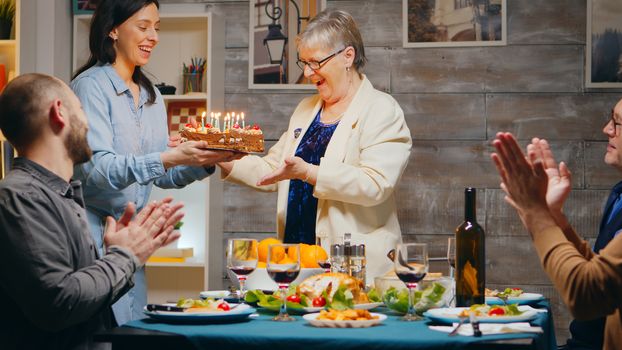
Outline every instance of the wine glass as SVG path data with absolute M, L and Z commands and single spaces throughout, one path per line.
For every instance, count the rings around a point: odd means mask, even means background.
M 274 321 L 295 321 L 295 318 L 291 317 L 287 314 L 286 297 L 288 285 L 296 279 L 300 271 L 300 246 L 297 244 L 275 244 L 268 247 L 267 272 L 271 279 L 278 284 L 282 299 L 281 307 L 278 315 L 273 318 Z
M 448 238 L 447 255 L 447 259 L 449 266 L 449 273 L 452 285 L 452 291 L 451 298 L 449 302 L 449 306 L 453 306 L 455 298 L 455 283 L 454 276 L 455 272 L 456 250 L 456 241 L 455 237 Z
M 331 262 L 330 258 L 327 253 L 327 256 L 323 256 L 323 254 L 317 254 L 317 251 L 315 251 L 316 259 L 317 264 L 327 273 L 331 272 Z M 316 237 L 316 245 L 323 248 L 326 252 L 330 251 L 330 244 L 327 245 L 327 249 L 322 247 L 322 242 L 330 242 L 329 238 Z
M 257 265 L 258 259 L 258 242 L 254 239 L 239 239 L 229 239 L 227 247 L 227 268 L 235 274 L 240 285 L 239 299 L 243 300 L 245 293 L 244 285 L 248 275 L 254 271 Z
M 456 242 L 455 237 L 450 237 L 449 239 L 448 237 L 447 256 L 447 260 L 450 267 L 449 274 L 450 272 L 450 278 L 454 278 L 455 265 L 456 253 Z
M 394 260 L 395 271 L 399 279 L 405 283 L 408 289 L 409 294 L 408 307 L 408 311 L 402 320 L 407 321 L 414 321 L 424 319 L 416 314 L 414 306 L 414 292 L 417 286 L 417 282 L 423 279 L 427 273 L 429 268 L 428 251 L 427 244 L 421 243 L 409 243 L 405 244 L 398 244 L 396 250 Z

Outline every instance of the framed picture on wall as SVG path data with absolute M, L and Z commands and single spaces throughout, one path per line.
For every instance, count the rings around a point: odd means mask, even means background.
M 249 0 L 249 67 L 248 86 L 252 89 L 313 89 L 314 85 L 305 78 L 303 72 L 296 64 L 298 57 L 295 42 L 295 38 L 306 26 L 310 19 L 323 10 L 326 5 L 326 0 Z
M 403 0 L 403 46 L 407 48 L 428 47 L 499 46 L 506 45 L 507 33 L 507 9 L 506 0 Z
M 622 23 L 619 18 L 622 14 L 622 2 L 619 0 L 587 0 L 586 57 L 586 87 L 603 88 L 622 88 Z
M 89 14 L 93 13 L 96 8 L 97 4 L 100 0 L 72 0 L 73 8 L 73 14 Z

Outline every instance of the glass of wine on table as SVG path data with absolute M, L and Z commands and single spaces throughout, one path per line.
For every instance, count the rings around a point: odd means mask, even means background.
M 253 272 L 256 268 L 258 260 L 258 242 L 254 239 L 229 239 L 227 247 L 227 268 L 236 275 L 237 278 L 240 285 L 239 298 L 241 302 L 245 295 L 245 283 L 247 276 Z
M 271 279 L 278 284 L 282 299 L 281 307 L 278 315 L 273 318 L 274 321 L 295 321 L 295 318 L 291 317 L 287 314 L 286 295 L 289 284 L 296 279 L 300 271 L 300 245 L 296 244 L 275 244 L 268 247 L 267 272 Z
M 331 262 L 329 256 L 326 254 L 320 254 L 316 249 L 315 254 L 317 263 L 321 269 L 322 267 L 326 273 L 332 272 L 331 271 Z M 316 237 L 316 245 L 320 247 L 323 247 L 322 243 L 324 242 L 322 241 L 330 242 L 329 238 Z M 330 244 L 328 244 L 326 249 L 324 247 L 325 251 L 329 251 L 330 249 Z
M 423 243 L 407 243 L 405 244 L 398 244 L 394 256 L 394 263 L 395 271 L 399 279 L 406 284 L 409 292 L 408 311 L 402 320 L 407 321 L 413 321 L 422 320 L 423 318 L 417 315 L 414 306 L 414 293 L 417 287 L 417 283 L 423 279 L 427 273 L 429 268 L 428 249 L 427 244 Z

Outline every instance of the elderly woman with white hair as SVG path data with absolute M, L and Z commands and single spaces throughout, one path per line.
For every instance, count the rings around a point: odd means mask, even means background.
M 297 39 L 298 63 L 307 79 L 317 86 L 317 94 L 301 101 L 291 117 L 288 128 L 264 157 L 248 156 L 236 161 L 219 164 L 225 180 L 263 191 L 278 191 L 277 214 L 277 234 L 286 243 L 316 243 L 316 234 L 325 242 L 351 232 L 353 244 L 366 244 L 367 282 L 391 270 L 392 264 L 385 254 L 402 241 L 395 200 L 395 189 L 408 162 L 412 141 L 401 107 L 391 96 L 375 89 L 362 71 L 366 60 L 362 39 L 357 26 L 350 14 L 337 10 L 325 10 L 311 20 Z

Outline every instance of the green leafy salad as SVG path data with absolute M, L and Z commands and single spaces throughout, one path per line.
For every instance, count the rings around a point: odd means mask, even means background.
M 320 307 L 341 310 L 354 308 L 354 304 L 352 292 L 344 285 L 340 286 L 331 297 L 324 291 L 322 296 L 312 300 L 305 295 L 296 293 L 296 285 L 290 285 L 286 293 L 286 303 L 288 311 L 300 312 L 304 312 L 306 307 Z M 248 303 L 254 303 L 263 308 L 274 311 L 279 311 L 282 302 L 279 290 L 272 294 L 266 294 L 260 290 L 251 290 L 246 293 L 245 300 Z M 367 292 L 368 299 L 372 302 L 380 302 L 381 300 L 376 290 L 372 289 Z
M 424 290 L 420 291 L 418 290 L 414 292 L 414 305 L 416 312 L 420 314 L 429 309 L 435 307 L 441 307 L 442 300 L 446 289 L 442 284 L 436 282 L 427 286 Z M 384 293 L 383 300 L 384 304 L 389 308 L 397 312 L 405 314 L 408 310 L 408 289 L 396 289 L 395 287 L 391 287 Z
M 502 306 L 498 305 L 493 306 L 484 304 L 475 304 L 470 307 L 462 311 L 458 316 L 463 316 L 465 317 L 472 313 L 476 316 L 517 316 L 522 314 L 523 312 L 519 310 L 517 304 L 511 304 Z

